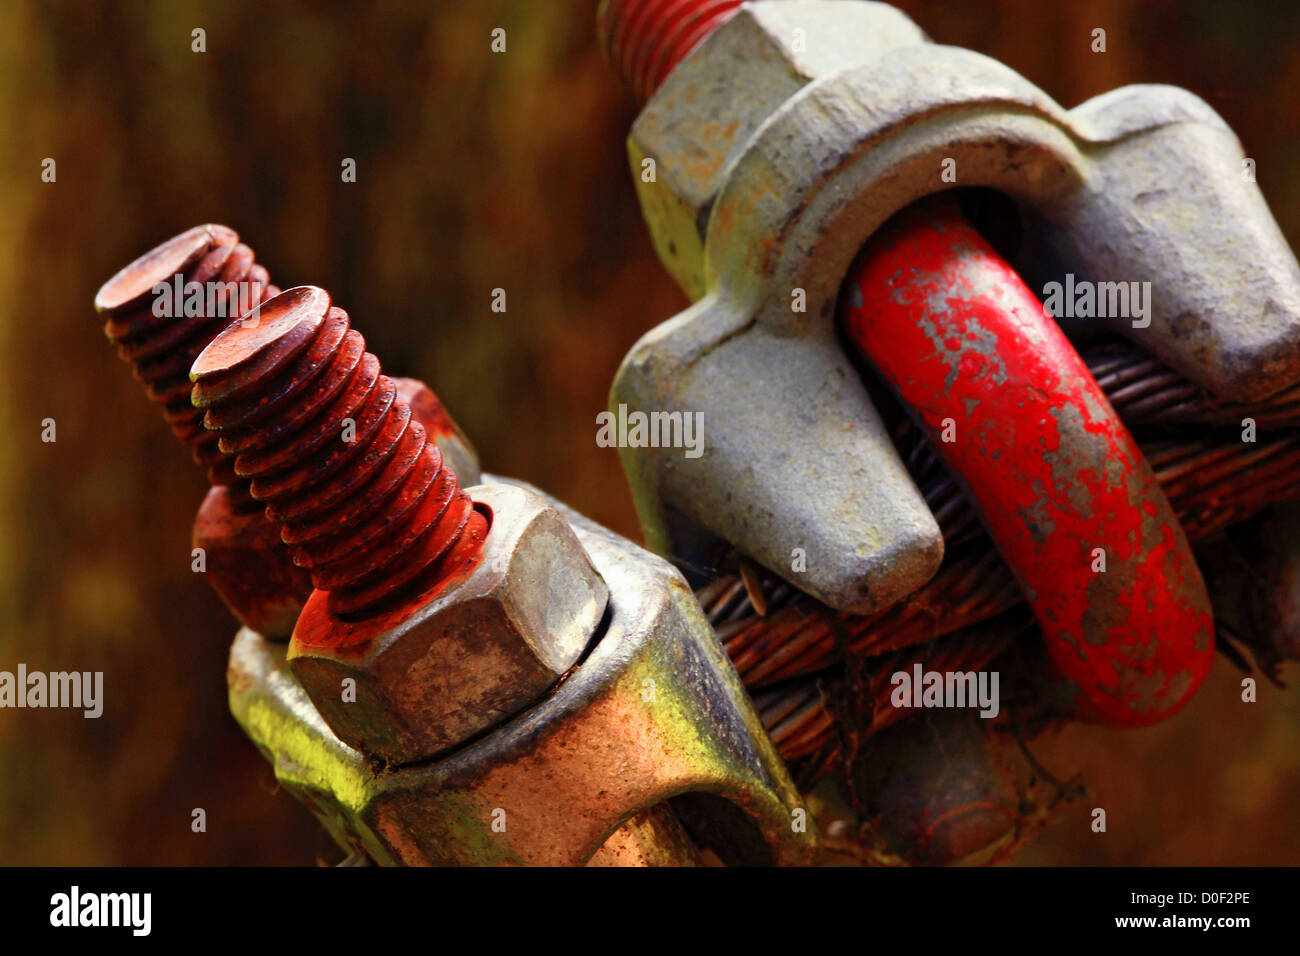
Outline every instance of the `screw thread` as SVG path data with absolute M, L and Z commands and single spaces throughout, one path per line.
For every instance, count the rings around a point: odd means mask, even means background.
M 204 425 L 219 435 L 219 449 L 234 457 L 234 473 L 249 481 L 252 496 L 265 505 L 268 518 L 279 522 L 296 564 L 308 570 L 317 589 L 330 592 L 330 610 L 343 617 L 367 616 L 401 593 L 427 589 L 478 556 L 488 525 L 399 393 L 342 309 L 333 307 L 325 290 L 305 286 L 287 290 L 259 307 L 255 322 L 240 322 L 223 331 L 198 357 L 191 370 L 193 406 L 205 413 Z
M 743 0 L 604 0 L 598 14 L 598 33 L 610 61 L 641 105 L 647 101 L 679 61 L 714 29 L 738 9 Z
M 236 475 L 231 458 L 220 452 L 217 437 L 202 427 L 203 412 L 190 403 L 189 368 L 200 353 L 236 315 L 242 304 L 257 305 L 281 291 L 271 283 L 267 269 L 256 262 L 252 248 L 240 242 L 237 232 L 224 226 L 210 224 L 195 227 L 162 243 L 122 269 L 98 290 L 94 307 L 108 318 L 103 329 L 122 359 L 128 362 L 151 400 L 163 406 L 163 416 L 178 439 L 190 447 L 194 460 L 205 468 L 212 485 L 228 485 L 232 502 L 243 507 L 252 504 L 247 482 Z M 161 283 L 173 289 L 176 275 L 181 276 L 182 297 L 173 296 L 169 315 L 156 316 L 154 289 Z M 198 308 L 187 314 L 184 292 L 194 282 L 204 288 Z M 248 290 L 240 303 L 240 290 Z

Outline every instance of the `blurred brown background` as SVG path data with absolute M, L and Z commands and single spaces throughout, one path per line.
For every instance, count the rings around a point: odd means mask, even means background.
M 5 3 L 0 28 L 0 435 L 0 668 L 105 670 L 106 709 L 99 721 L 64 711 L 0 710 L 0 863 L 309 863 L 324 846 L 311 819 L 284 794 L 227 713 L 223 673 L 234 622 L 189 563 L 189 527 L 205 483 L 103 337 L 90 300 L 105 278 L 152 244 L 201 221 L 236 227 L 281 284 L 320 283 L 350 312 L 389 372 L 426 378 L 477 444 L 486 468 L 533 481 L 622 533 L 638 533 L 614 450 L 593 447 L 593 425 L 618 362 L 638 336 L 685 304 L 656 261 L 638 217 L 622 144 L 634 111 L 594 44 L 594 3 L 574 0 L 465 0 L 453 3 L 286 4 L 160 1 L 152 3 Z M 1032 0 L 899 2 L 936 41 L 973 48 L 1008 63 L 1067 106 L 1125 82 L 1167 82 L 1192 88 L 1226 117 L 1256 161 L 1259 183 L 1294 246 L 1300 238 L 1300 25 L 1294 2 L 1098 1 L 1051 5 Z M 1108 835 L 1089 833 L 1087 807 L 1076 806 L 1020 859 L 1037 863 L 1295 863 L 1300 857 L 1300 692 L 1263 687 L 1257 707 L 1236 705 L 1236 677 L 1225 665 L 1176 721 L 1130 734 L 1079 727 L 1039 746 L 1041 759 L 1061 773 L 1081 769 L 1111 818 Z M 1107 29 L 1108 53 L 1089 52 L 1091 29 Z M 490 53 L 489 32 L 506 28 L 508 52 Z M 190 832 L 193 807 L 207 809 L 208 833 Z M 507 289 L 508 313 L 489 310 L 492 288 Z M 57 444 L 39 441 L 43 418 L 57 420 Z M 339 182 L 344 157 L 357 160 L 358 182 Z M 190 52 L 193 28 L 207 30 L 207 53 Z M 43 158 L 57 160 L 57 183 L 40 182 Z

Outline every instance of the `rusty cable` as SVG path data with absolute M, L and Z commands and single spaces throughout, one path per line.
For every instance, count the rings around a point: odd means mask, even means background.
M 880 729 L 903 712 L 879 705 L 888 697 L 888 675 L 917 661 L 931 668 L 978 669 L 1007 647 L 987 640 L 973 645 L 961 631 L 1004 613 L 1024 602 L 1017 583 L 981 527 L 967 499 L 917 429 L 906 421 L 896 432 L 900 450 L 941 526 L 948 551 L 943 564 L 931 581 L 904 600 L 870 617 L 838 614 L 779 579 L 763 574 L 761 584 L 767 615 L 758 614 L 738 573 L 719 576 L 696 592 L 733 664 L 753 694 L 766 728 L 785 760 L 817 754 L 827 770 L 832 762 L 836 730 L 825 679 L 836 663 L 836 626 L 846 635 L 849 651 L 864 663 L 867 722 L 860 730 L 861 737 Z M 1200 540 L 1248 517 L 1269 504 L 1300 498 L 1294 475 L 1300 464 L 1300 436 L 1292 433 L 1257 443 L 1245 442 L 1235 430 L 1197 439 L 1162 437 L 1141 442 L 1143 450 L 1190 540 Z M 1125 421 L 1130 426 L 1241 425 L 1243 418 L 1253 418 L 1258 428 L 1300 426 L 1300 386 L 1251 404 L 1220 403 L 1128 344 L 1115 344 L 1088 351 L 1084 360 Z

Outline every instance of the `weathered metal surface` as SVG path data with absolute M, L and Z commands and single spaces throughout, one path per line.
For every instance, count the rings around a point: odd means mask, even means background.
M 890 215 L 918 199 L 954 185 L 993 187 L 1019 203 L 1031 232 L 1082 280 L 1151 283 L 1150 324 L 1137 329 L 1127 314 L 1104 320 L 1193 381 L 1231 401 L 1252 400 L 1293 385 L 1300 376 L 1300 272 L 1255 186 L 1243 174 L 1241 147 L 1216 113 L 1189 92 L 1158 86 L 1126 87 L 1067 112 L 1014 72 L 979 54 L 930 44 L 902 13 L 881 4 L 793 0 L 744 6 L 683 57 L 651 98 L 633 128 L 628 147 L 643 209 L 661 259 L 697 304 L 645 336 L 627 357 L 612 390 L 611 407 L 705 413 L 708 450 L 697 460 L 663 448 L 623 448 L 622 458 L 651 547 L 699 562 L 718 537 L 832 606 L 868 613 L 923 583 L 941 556 L 933 526 L 884 439 L 874 410 L 836 346 L 832 324 L 833 305 L 853 255 Z M 793 548 L 808 554 L 808 571 L 791 571 Z M 795 290 L 802 290 L 806 312 L 791 309 Z M 1196 183 L 1195 189 L 1170 189 L 1168 182 Z M 956 181 L 941 178 L 950 160 Z
M 430 758 L 497 724 L 538 700 L 579 660 L 598 630 L 609 593 L 565 519 L 541 497 L 507 485 L 476 486 L 473 499 L 492 515 L 491 526 L 473 568 L 391 610 L 349 623 L 330 610 L 326 593 L 316 592 L 303 610 L 289 647 L 288 660 L 327 723 L 345 743 L 388 763 L 402 764 Z M 355 682 L 355 695 L 349 699 L 342 693 L 348 678 Z
M 733 543 L 747 556 L 836 608 L 868 613 L 902 598 L 932 575 L 943 555 L 939 530 L 897 455 L 870 399 L 835 338 L 831 313 L 843 266 L 815 282 L 793 282 L 778 272 L 752 273 L 752 264 L 735 260 L 706 277 L 702 268 L 708 204 L 731 163 L 767 116 L 821 71 L 840 71 L 866 52 L 922 37 L 902 15 L 886 7 L 864 20 L 864 4 L 823 4 L 833 16 L 784 20 L 789 3 L 747 7 L 711 35 L 675 70 L 634 126 L 630 147 L 645 215 L 665 263 L 692 296 L 703 298 L 683 314 L 645 335 L 625 360 L 612 387 L 611 408 L 701 415 L 706 432 L 702 456 L 688 459 L 679 448 L 622 448 L 620 453 L 651 548 L 703 565 L 716 538 Z M 786 186 L 775 179 L 753 184 L 753 196 L 780 205 L 786 201 Z M 807 54 L 789 57 L 788 28 L 805 28 Z M 643 156 L 657 160 L 656 182 L 640 182 Z M 806 313 L 792 313 L 792 291 L 798 286 L 807 292 Z M 759 17 L 770 29 L 733 31 L 737 19 L 757 24 Z M 775 252 L 782 240 L 777 232 L 767 232 L 761 241 Z M 707 71 L 686 69 L 705 55 Z
M 263 500 L 319 586 L 296 625 L 289 665 L 302 676 L 317 717 L 362 751 L 304 732 L 302 706 L 281 700 L 256 704 L 261 693 L 289 693 L 283 679 L 270 690 L 266 643 L 247 633 L 232 655 L 232 708 L 287 777 L 310 776 L 294 787 L 336 832 L 361 844 L 379 862 L 584 862 L 630 819 L 690 790 L 721 793 L 751 815 L 785 860 L 807 839 L 787 810 L 796 797 L 735 676 L 679 576 L 658 562 L 628 582 L 622 609 L 611 609 L 607 632 L 579 667 L 607 604 L 607 590 L 566 522 L 534 493 L 507 486 L 481 487 L 477 506 L 464 494 L 363 342 L 322 290 L 302 286 L 265 303 L 255 321 L 226 330 L 193 363 L 194 399 L 258 499 Z M 633 819 L 603 859 L 669 860 L 682 853 L 654 816 Z M 588 529 L 593 541 L 616 553 L 616 572 L 626 575 L 628 544 Z M 350 421 L 359 449 L 337 447 Z M 514 836 L 492 840 L 501 824 Z M 274 735 L 263 723 L 274 714 Z
M 1034 611 L 1054 661 L 1081 694 L 1080 716 L 1116 725 L 1142 725 L 1162 719 L 1178 709 L 1204 680 L 1213 659 L 1213 628 L 1208 596 L 1181 526 L 1141 452 L 1064 334 L 1027 287 L 951 204 L 910 208 L 873 237 L 851 271 L 841 308 L 848 336 L 907 404 L 967 493 Z
M 274 645 L 252 631 L 243 630 L 232 645 L 228 675 L 230 706 L 237 720 L 275 770 L 277 780 L 288 793 L 308 808 L 339 847 L 357 858 L 392 865 L 422 865 L 433 861 L 411 854 L 409 843 L 400 847 L 408 855 L 398 855 L 368 821 L 378 820 L 385 797 L 383 780 L 374 776 L 365 757 L 335 738 L 284 660 L 283 646 Z M 585 863 L 590 866 L 675 866 L 699 864 L 699 855 L 668 808 L 661 804 L 633 815 L 618 826 Z M 473 855 L 454 862 L 471 865 L 481 861 Z
M 1037 233 L 1081 280 L 1152 282 L 1151 325 L 1136 329 L 1128 316 L 1110 317 L 1110 324 L 1193 381 L 1232 400 L 1259 399 L 1300 379 L 1300 268 L 1245 167 L 1241 145 L 1220 117 L 1193 93 L 1152 84 L 1120 88 L 1066 111 L 1013 71 L 978 53 L 928 43 L 901 13 L 882 4 L 795 0 L 744 6 L 685 57 L 646 106 L 633 128 L 629 144 L 643 209 L 666 265 L 693 298 L 721 297 L 732 303 L 732 332 L 768 325 L 795 335 L 823 315 L 815 305 L 832 299 L 854 253 L 886 218 L 917 199 L 955 185 L 993 187 L 1020 203 Z M 785 302 L 796 286 L 808 290 L 808 315 L 760 308 L 772 295 Z M 657 179 L 646 183 L 639 174 L 641 157 L 655 159 Z M 955 182 L 942 180 L 945 159 L 954 162 Z
M 710 253 L 705 250 L 714 226 L 712 212 L 718 197 L 737 174 L 736 164 L 754 147 L 760 130 L 773 116 L 789 111 L 796 97 L 826 80 L 880 59 L 890 51 L 928 43 L 924 33 L 902 12 L 883 3 L 830 0 L 754 3 L 737 11 L 687 54 L 651 96 L 630 131 L 628 146 L 634 180 L 654 245 L 670 274 L 694 301 L 739 278 L 726 268 L 709 273 Z M 757 192 L 750 201 L 778 208 L 787 206 L 787 189 L 812 183 L 812 177 L 832 167 L 825 152 L 835 147 L 832 137 L 841 121 L 835 112 L 812 117 L 785 144 L 786 154 L 809 170 L 790 181 L 774 176 L 745 183 Z M 768 243 L 773 256 L 785 238 L 774 229 L 751 238 Z M 646 158 L 655 161 L 655 179 L 648 182 L 641 172 Z M 792 286 L 771 287 L 788 306 Z M 832 298 L 842 272 L 830 282 Z M 807 317 L 815 319 L 819 312 L 810 306 Z
M 618 827 L 587 862 L 589 867 L 645 867 L 702 865 L 699 850 L 693 844 L 668 804 L 660 804 L 631 817 Z
M 534 706 L 440 759 L 402 768 L 381 769 L 334 737 L 285 663 L 280 649 L 245 630 L 235 639 L 229 675 L 231 710 L 273 765 L 284 786 L 314 809 L 342 844 L 359 847 L 380 863 L 577 865 L 591 861 L 603 844 L 611 852 L 637 837 L 628 833 L 610 840 L 629 820 L 677 795 L 699 792 L 723 796 L 760 830 L 778 863 L 803 862 L 811 856 L 814 834 L 795 825 L 802 804 L 743 689 L 680 574 L 667 563 L 557 504 L 611 590 L 608 624 L 599 641 L 565 680 Z

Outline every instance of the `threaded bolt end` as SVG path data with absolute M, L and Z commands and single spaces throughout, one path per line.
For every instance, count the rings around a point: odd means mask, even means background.
M 256 262 L 252 249 L 239 241 L 239 234 L 223 225 L 201 225 L 171 238 L 127 265 L 100 288 L 95 299 L 95 309 L 106 316 L 105 332 L 122 359 L 128 362 L 151 400 L 163 406 L 163 415 L 177 438 L 190 447 L 195 461 L 205 468 L 212 485 L 229 485 L 232 502 L 249 504 L 248 483 L 237 478 L 230 458 L 220 452 L 217 437 L 202 427 L 203 412 L 191 406 L 188 372 L 191 364 L 215 336 L 239 314 L 241 303 L 255 305 L 278 293 L 265 268 Z M 155 288 L 161 284 L 173 291 L 168 315 L 155 315 Z M 188 291 L 197 282 L 204 290 L 197 308 L 187 309 Z M 177 275 L 181 295 L 175 295 Z
M 649 99 L 678 62 L 720 24 L 734 14 L 744 0 L 604 0 L 598 12 L 597 25 L 598 35 L 611 63 L 641 105 Z
M 316 589 L 330 592 L 330 610 L 343 617 L 367 616 L 400 595 L 426 589 L 478 556 L 488 522 L 458 485 L 458 480 L 411 411 L 343 311 L 319 287 L 303 286 L 284 291 L 218 335 L 196 359 L 190 372 L 193 405 L 204 414 L 204 425 L 219 436 L 219 450 L 234 457 L 234 473 L 249 482 L 252 496 L 266 506 L 267 517 L 282 524 L 282 540 L 291 547 L 295 563 L 309 571 Z

